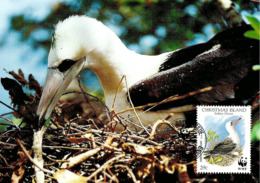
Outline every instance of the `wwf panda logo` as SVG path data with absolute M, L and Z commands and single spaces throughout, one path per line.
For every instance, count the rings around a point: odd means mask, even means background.
M 241 167 L 245 167 L 247 164 L 247 157 L 243 158 L 245 157 L 241 157 L 240 161 L 239 159 L 238 161 L 238 165 L 243 166 Z

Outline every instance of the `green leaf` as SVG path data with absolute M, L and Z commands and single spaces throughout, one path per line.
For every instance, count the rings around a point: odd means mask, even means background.
M 255 71 L 256 71 L 260 70 L 260 65 L 255 65 L 251 68 Z
M 210 164 L 214 164 L 214 161 L 211 155 L 210 157 L 210 161 L 209 159 Z
M 260 38 L 259 32 L 258 34 L 257 32 L 253 30 L 250 30 L 244 33 L 245 38 L 246 37 L 259 40 Z
M 260 122 L 256 122 L 258 123 L 254 124 L 253 128 L 252 126 L 251 137 L 251 141 L 255 141 L 258 140 L 259 142 L 260 138 Z
M 217 133 L 215 131 L 212 131 L 211 135 L 213 136 Z
M 13 117 L 12 120 L 16 125 L 18 125 L 22 122 L 22 118 L 17 118 Z
M 260 23 L 258 19 L 250 15 L 251 16 L 246 16 L 246 17 L 250 23 L 250 24 L 257 33 L 259 34 L 260 30 L 260 26 L 259 28 L 260 24 Z
M 26 122 L 25 122 L 21 124 L 20 123 L 22 122 L 22 118 L 17 118 L 13 117 L 12 120 L 13 122 L 21 128 L 25 127 L 26 126 Z
M 209 128 L 208 132 L 209 136 L 211 134 L 211 130 Z
M 50 122 L 50 118 L 48 118 L 45 122 L 45 126 L 49 126 Z
M 211 136 L 207 136 L 207 142 L 209 142 L 213 139 L 212 138 Z
M 253 28 L 255 30 L 250 30 L 245 33 L 244 36 L 250 38 L 260 40 L 260 23 L 258 19 L 250 15 L 251 16 L 246 16 L 246 17 L 250 23 L 250 24 Z
M 219 138 L 219 135 L 217 135 L 213 138 L 215 139 Z
M 218 162 L 221 162 L 223 158 L 221 157 L 217 157 L 215 160 L 216 164 Z

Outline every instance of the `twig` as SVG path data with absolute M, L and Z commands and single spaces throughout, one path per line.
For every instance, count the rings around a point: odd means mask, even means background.
M 259 92 L 258 94 L 254 100 L 252 104 L 252 111 L 256 109 L 257 109 L 257 108 L 259 105 L 259 101 L 260 97 Z
M 168 121 L 164 120 L 158 120 L 153 126 L 151 134 L 149 138 L 149 139 L 153 139 L 156 131 L 157 127 L 162 124 L 167 124 L 168 125 L 178 133 L 180 133 L 178 129 L 172 124 Z
M 7 121 L 12 123 L 20 132 L 21 130 L 18 125 L 17 125 L 11 120 L 0 115 L 0 119 L 1 118 Z
M 10 167 L 12 165 L 9 165 L 6 159 L 0 154 L 0 158 L 3 160 L 6 165 L 6 166 Z M 13 165 L 12 167 L 14 167 Z
M 95 143 L 105 147 L 111 150 L 122 152 L 122 149 L 121 149 L 114 147 L 111 146 L 98 141 L 94 140 L 94 138 L 86 138 L 93 143 L 94 143 L 93 146 L 94 147 L 95 147 Z M 114 138 L 120 138 L 118 134 L 116 134 L 110 133 L 116 137 Z M 92 129 L 91 131 L 88 133 L 92 133 Z M 99 131 L 101 130 L 96 130 Z M 98 131 L 97 133 L 99 133 Z
M 144 138 L 144 137 L 139 136 L 132 134 L 134 135 L 132 135 L 127 138 L 131 138 L 141 140 L 149 143 L 153 145 L 160 146 L 161 146 L 163 145 L 149 139 Z
M 125 78 L 126 89 L 127 87 L 127 92 L 130 104 L 131 104 L 131 108 L 132 107 L 137 118 L 142 127 L 149 136 L 150 134 L 146 128 L 141 121 L 141 120 L 138 115 L 135 109 L 130 96 L 129 89 L 127 83 L 126 76 L 123 76 L 124 80 Z
M 33 144 L 32 149 L 34 154 L 34 158 L 33 159 L 35 163 L 37 163 L 38 166 L 34 167 L 36 178 L 36 182 L 39 183 L 44 183 L 44 171 L 42 170 L 43 168 L 44 161 L 42 155 L 42 146 L 43 136 L 46 129 L 44 125 L 43 125 L 41 129 L 36 131 L 34 131 L 33 138 Z
M 128 172 L 134 183 L 140 183 L 141 181 L 136 179 L 136 178 L 132 170 L 132 168 L 131 170 L 128 166 L 124 165 L 118 165 L 115 167 L 120 167 L 125 168 Z
M 95 141 L 95 143 L 103 146 L 106 148 L 108 148 L 108 149 L 120 152 L 122 152 L 122 149 L 121 149 L 114 147 L 108 145 L 97 141 Z
M 17 111 L 3 102 L 1 100 L 0 103 L 2 104 L 8 108 L 16 112 L 19 112 Z
M 50 160 L 56 163 L 64 162 L 68 162 L 70 160 L 58 160 L 54 159 L 47 155 L 48 154 L 43 153 L 44 156 Z M 46 166 L 46 165 L 45 164 L 45 166 Z
M 3 125 L 4 127 L 4 125 L 16 127 L 15 125 L 7 123 L 0 123 L 0 125 Z
M 99 119 L 97 114 L 95 110 L 91 104 L 88 98 L 83 89 L 81 85 L 80 78 L 81 77 L 78 77 L 78 81 L 79 87 L 83 94 L 85 99 L 90 106 L 91 110 L 95 113 L 97 120 L 101 123 L 102 123 L 100 119 Z
M 12 144 L 4 142 L 1 142 L 0 140 L 0 145 L 9 146 L 16 147 L 17 145 L 16 144 Z
M 61 165 L 61 168 L 67 168 L 67 169 L 72 167 L 82 162 L 88 158 L 94 155 L 100 151 L 102 149 L 100 148 L 95 148 L 97 149 L 92 149 L 83 153 L 80 154 L 74 157 L 72 157 L 68 159 L 69 161 L 70 162 L 66 162 Z
M 126 155 L 122 154 L 121 155 L 114 157 L 107 161 L 105 162 L 107 163 L 105 163 L 99 168 L 89 176 L 87 178 L 88 182 L 90 180 L 105 168 L 112 162 L 116 160 L 125 156 Z
M 6 169 L 10 169 L 14 170 L 16 168 L 13 166 L 4 167 L 6 166 L 0 166 L 0 170 L 3 169 L 3 170 Z M 10 178 L 8 174 L 7 176 Z M 4 174 L 0 175 L 3 176 L 3 175 Z M 2 178 L 2 177 L 1 176 L 1 178 Z
M 108 173 L 105 171 L 101 172 L 104 174 L 104 181 L 101 182 L 109 182 L 107 181 L 106 180 L 106 176 L 111 180 L 117 182 L 119 182 L 115 176 L 113 174 L 112 176 Z
M 119 183 L 119 181 L 115 174 L 110 170 L 110 167 L 107 167 L 106 169 L 110 174 L 111 175 L 112 175 L 113 180 L 117 183 Z
M 87 148 L 81 148 L 73 147 L 59 146 L 52 146 L 44 145 L 41 147 L 45 148 L 56 149 L 63 149 L 78 150 L 87 150 Z
M 111 109 L 112 108 L 113 109 L 116 102 L 117 97 L 118 95 L 119 89 L 122 83 L 124 76 L 123 76 L 120 81 L 117 87 L 117 90 L 113 101 Z
M 93 119 L 89 119 L 86 121 L 90 122 L 89 121 L 95 126 L 95 128 L 99 130 L 98 126 L 96 124 Z
M 154 108 L 154 106 L 157 106 L 164 103 L 171 102 L 177 100 L 183 99 L 188 97 L 191 96 L 202 93 L 210 91 L 214 89 L 213 87 L 207 87 L 196 91 L 190 92 L 187 94 L 182 95 L 180 96 L 176 96 L 170 97 L 159 102 L 151 103 L 144 105 L 132 108 L 130 108 L 123 110 L 119 112 L 116 113 L 118 114 L 122 113 L 132 110 L 137 109 L 141 109 L 145 108 L 150 107 Z M 146 111 L 148 111 L 147 109 Z
M 84 133 L 84 132 L 78 129 L 71 126 L 69 128 L 72 130 L 76 131 L 80 133 Z M 71 133 L 66 134 L 69 135 Z
M 62 95 L 65 95 L 75 93 L 79 94 L 83 94 L 84 93 L 89 96 L 100 102 L 106 109 L 108 113 L 110 112 L 109 109 L 101 99 L 87 92 L 83 91 L 77 92 L 79 91 L 69 91 L 71 92 L 67 92 Z
M 139 125 L 130 120 L 132 117 L 128 117 L 126 120 L 123 116 L 119 116 L 119 117 L 121 120 L 122 122 L 122 120 L 134 126 L 137 132 L 137 128 L 136 127 L 142 128 L 143 127 Z
M 13 114 L 13 112 L 10 112 L 1 114 L 3 116 L 11 114 Z
M 29 153 L 24 146 L 19 138 L 16 138 L 16 140 L 18 144 L 25 154 L 30 161 L 37 167 L 42 171 L 46 172 L 47 173 L 53 174 L 54 172 L 51 171 L 41 167 L 36 163 L 30 155 Z
M 107 126 L 109 126 L 111 123 L 111 128 L 112 126 L 113 121 L 117 124 L 113 125 L 116 127 L 112 128 L 113 133 L 116 128 L 118 122 L 119 123 L 126 129 L 128 127 L 123 123 L 122 122 L 118 116 L 117 113 L 115 113 L 114 107 L 116 102 L 119 91 L 120 88 L 124 77 L 124 75 L 119 82 L 117 88 L 113 101 L 111 108 L 110 112 L 111 110 L 110 116 L 111 114 L 110 119 L 110 121 Z M 116 120 L 113 119 L 116 118 Z

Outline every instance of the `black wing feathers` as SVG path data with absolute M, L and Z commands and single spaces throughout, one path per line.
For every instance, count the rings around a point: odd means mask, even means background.
M 157 102 L 172 96 L 185 94 L 189 92 L 194 91 L 211 86 L 218 88 L 209 92 L 197 95 L 178 102 L 174 102 L 156 109 L 162 109 L 185 103 L 186 104 L 206 104 L 214 102 L 222 101 L 234 98 L 234 87 L 238 84 L 240 80 L 246 77 L 251 71 L 252 65 L 258 64 L 259 57 L 258 53 L 259 47 L 259 41 L 244 37 L 244 31 L 249 30 L 249 26 L 229 29 L 218 34 L 206 43 L 201 44 L 189 47 L 173 52 L 168 59 L 160 68 L 158 73 L 137 83 L 130 88 L 130 95 L 134 105 L 137 106 L 144 105 L 148 103 Z
M 235 149 L 237 145 L 229 138 L 226 138 L 224 139 L 213 148 L 214 149 L 210 151 L 210 154 L 226 154 L 231 152 Z
M 167 70 L 185 63 L 191 60 L 198 55 L 203 52 L 210 49 L 213 45 L 212 43 L 208 44 L 206 43 L 203 43 L 192 46 L 189 46 L 185 48 L 177 50 L 170 54 L 169 55 L 168 59 L 160 66 L 159 71 L 159 72 Z M 188 53 L 190 54 L 187 54 Z
M 159 72 L 164 71 L 169 69 L 180 65 L 192 60 L 193 59 L 200 54 L 209 50 L 215 45 L 221 44 L 222 48 L 231 48 L 242 49 L 245 45 L 240 43 L 245 42 L 245 44 L 249 46 L 252 39 L 248 39 L 244 37 L 244 33 L 252 28 L 248 25 L 245 25 L 245 26 L 228 29 L 221 32 L 216 35 L 210 40 L 208 42 L 195 45 L 189 46 L 185 48 L 177 50 L 171 53 L 166 61 L 160 66 L 159 71 Z M 239 42 L 240 44 L 233 44 Z

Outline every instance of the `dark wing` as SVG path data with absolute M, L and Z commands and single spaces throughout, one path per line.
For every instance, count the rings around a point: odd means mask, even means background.
M 244 37 L 244 33 L 248 30 L 251 29 L 249 25 L 241 27 L 229 29 L 218 34 L 206 43 L 193 46 L 178 50 L 170 54 L 168 59 L 161 66 L 158 73 L 139 82 L 134 85 L 129 89 L 132 102 L 136 106 L 144 105 L 148 103 L 158 102 L 175 95 L 181 95 L 207 87 L 212 86 L 216 88 L 211 91 L 186 98 L 185 100 L 177 101 L 163 105 L 158 106 L 155 110 L 167 108 L 185 104 L 205 104 L 228 100 L 234 98 L 235 92 L 234 93 L 235 87 L 240 81 L 241 83 L 248 74 L 252 72 L 252 66 L 258 63 L 259 57 L 258 53 L 259 47 L 259 41 Z M 255 87 L 257 88 L 259 82 L 257 74 L 255 71 L 254 81 L 245 81 L 244 84 L 254 83 Z
M 210 154 L 226 154 L 232 151 L 236 148 L 236 144 L 230 139 L 232 138 L 226 138 L 224 139 L 213 148 L 214 149 L 210 151 Z

